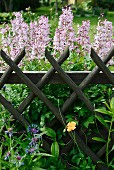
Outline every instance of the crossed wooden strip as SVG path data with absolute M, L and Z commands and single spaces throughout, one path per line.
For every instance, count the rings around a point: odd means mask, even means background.
M 74 101 L 74 98 L 78 97 L 77 96 L 76 89 L 73 87 L 76 86 L 73 82 L 66 74 L 56 62 L 52 56 L 48 54 L 50 53 L 47 51 L 46 52 L 46 56 L 47 58 L 53 66 L 58 72 L 61 77 L 62 77 L 65 82 L 66 80 L 67 85 L 68 83 L 69 85 L 74 91 L 72 95 L 74 96 L 72 101 Z M 81 88 L 86 86 L 86 83 L 87 85 L 98 71 L 99 73 L 100 69 L 97 67 L 95 67 L 95 68 L 84 80 L 80 85 L 79 87 L 81 87 Z M 114 55 L 114 48 L 112 48 L 109 53 L 107 57 L 106 57 L 104 61 L 105 63 L 109 61 L 108 60 Z M 114 75 L 111 75 L 111 78 L 109 77 L 110 75 L 109 73 L 108 76 L 112 83 L 113 82 L 113 78 L 112 76 Z M 94 56 L 95 54 L 94 50 L 92 49 L 91 55 Z M 92 108 L 90 104 L 88 105 L 89 107 L 87 108 L 91 109 Z M 70 103 L 71 104 L 69 101 L 69 98 L 66 103 Z M 94 52 L 94 55 L 92 55 L 92 52 Z M 70 106 L 68 105 L 67 105 L 68 107 Z M 105 65 L 103 62 L 102 63 Z M 66 106 L 65 103 L 64 105 Z M 63 108 L 64 108 L 64 106 L 62 107 Z M 66 109 L 63 109 L 63 111 L 64 110 Z M 62 111 L 62 109 L 60 110 Z
M 97 66 L 95 67 L 94 68 L 88 76 L 86 76 L 86 77 L 81 83 L 79 86 L 82 90 L 83 89 L 92 81 L 93 78 L 94 80 L 94 76 L 100 71 L 100 68 Z M 62 113 L 65 113 L 71 104 L 75 101 L 76 101 L 77 97 L 77 94 L 74 92 L 73 92 L 70 97 L 71 98 L 68 98 L 62 107 L 61 110 Z M 112 47 L 105 58 L 103 59 L 103 63 L 106 64 L 114 55 L 114 47 Z M 71 149 L 70 148 L 73 144 L 73 142 L 69 142 L 69 145 L 63 148 L 63 152 L 62 150 L 63 154 L 67 149 L 67 151 Z M 102 156 L 105 151 L 105 147 L 103 146 L 99 151 L 97 154 L 98 156 Z M 96 58 L 96 54 L 97 55 L 93 49 L 91 51 L 91 57 L 94 58 L 92 57 Z M 100 117 L 101 115 L 97 113 Z
M 18 109 L 15 109 L 1 94 L 0 96 L 0 100 L 1 102 L 7 110 L 9 110 L 16 119 L 25 127 L 27 127 L 29 124 L 26 120 L 21 114 L 24 110 L 36 96 L 35 95 L 32 91 L 29 96 L 23 101 Z M 52 68 L 42 77 L 41 81 L 40 81 L 35 85 L 38 86 L 40 88 L 42 88 L 51 78 L 55 72 L 55 71 L 52 66 Z M 5 73 L 4 73 L 0 79 L 0 87 L 1 89 L 9 77 L 13 70 L 12 67 L 8 67 L 8 68 Z M 67 57 L 68 59 L 69 53 L 69 51 L 67 47 L 66 49 L 63 54 L 62 54 L 58 60 L 58 63 L 61 64 L 65 61 Z M 25 50 L 21 50 L 23 51 L 18 55 L 14 61 L 17 65 L 19 63 L 24 56 L 25 54 Z M 45 149 L 49 152 L 50 150 L 49 144 L 43 139 L 43 145 Z M 1 55 L 6 57 L 6 58 L 8 57 L 1 49 Z
M 74 83 L 72 82 L 70 83 L 69 81 L 69 86 L 70 84 L 71 88 L 73 83 L 73 90 L 75 91 L 75 93 L 78 93 L 79 97 L 83 100 L 88 107 L 89 109 L 90 107 L 91 111 L 94 109 L 92 105 L 91 106 L 90 101 L 88 105 L 88 100 L 78 87 L 76 85 L 74 86 Z M 21 77 L 22 75 L 22 80 L 23 79 L 27 77 L 25 75 L 24 77 L 22 71 L 21 73 L 18 67 L 14 64 L 12 63 L 13 68 L 16 72 L 17 71 L 19 77 L 20 72 L 21 74 L 20 79 Z M 31 88 L 33 92 L 35 92 L 38 96 L 38 92 L 37 94 L 36 91 L 35 86 L 32 86 L 35 84 L 31 83 L 31 82 L 30 80 L 28 85 L 27 82 L 28 84 L 28 81 L 24 80 L 25 84 L 27 84 L 29 88 L 30 87 Z M 63 69 L 62 72 L 63 70 L 62 75 L 60 71 L 59 73 L 61 74 L 62 78 L 65 76 L 65 77 L 64 81 L 65 80 L 70 78 L 66 76 L 68 75 L 64 75 L 67 73 L 64 73 Z M 80 93 L 81 91 L 81 96 L 78 92 L 78 89 Z M 6 62 L 11 63 L 9 62 L 8 62 L 7 58 L 6 60 L 5 58 Z M 45 99 L 43 97 L 45 96 L 41 97 L 41 99 Z M 76 90 L 75 90 L 74 90 L 75 86 L 76 86 Z M 38 91 L 40 92 L 39 89 Z M 9 65 L 11 65 L 10 63 Z M 83 98 L 84 96 L 84 100 Z M 53 112 L 53 109 L 52 110 Z
M 59 113 L 57 109 L 44 94 L 38 87 L 36 87 L 39 86 L 40 87 L 44 85 L 48 80 L 49 78 L 48 79 L 49 75 L 51 79 L 51 77 L 54 73 L 55 72 L 53 68 L 48 71 L 48 73 L 43 76 L 42 81 L 38 82 L 38 83 L 37 86 L 35 84 L 33 84 L 31 80 L 26 76 L 23 73 L 18 67 L 10 58 L 9 56 L 5 54 L 6 53 L 1 50 L 1 56 L 17 74 L 20 79 L 22 79 L 23 82 L 31 89 L 33 93 L 29 93 L 31 94 L 25 99 L 24 103 L 25 103 L 24 107 L 28 106 L 28 105 L 34 98 L 34 97 L 38 96 L 50 109 L 56 116 L 61 123 L 61 119 Z M 64 54 L 64 55 L 61 56 L 58 62 L 61 64 L 69 55 L 68 49 L 67 49 Z M 21 113 L 18 111 L 23 111 L 23 103 L 22 103 L 19 108 L 17 112 Z M 1 103 L 5 102 L 5 100 L 3 96 L 0 99 Z M 64 117 L 62 120 L 64 121 Z M 6 105 L 5 105 L 6 107 L 8 106 Z M 28 101 L 29 99 L 29 103 Z M 23 124 L 23 121 L 22 122 Z
M 24 127 L 27 127 L 29 124 L 25 118 L 21 115 L 20 114 L 6 99 L 0 94 L 0 101 L 4 106 L 4 107 L 8 109 L 8 111 L 10 111 L 15 118 L 20 122 L 21 122 Z M 7 69 L 0 79 L 0 89 L 1 89 L 9 77 L 10 75 L 13 71 L 11 67 L 9 65 Z M 23 49 L 19 55 L 15 58 L 14 62 L 17 64 L 19 64 L 19 63 L 25 55 L 25 49 Z M 2 50 L 1 52 L 1 57 L 2 55 Z
M 94 66 L 94 69 L 90 72 L 88 76 L 86 76 L 86 77 L 81 83 L 79 86 L 82 90 L 92 81 L 97 73 L 99 73 L 100 69 L 97 65 L 95 68 Z M 74 92 L 73 92 L 70 97 L 71 98 L 68 98 L 62 107 L 61 110 L 62 113 L 65 113 L 66 111 L 73 102 L 76 101 L 77 97 L 77 94 Z M 112 47 L 105 58 L 104 57 L 103 61 L 105 65 L 112 57 L 113 55 L 114 57 L 114 47 Z M 94 54 L 96 54 L 92 48 L 91 58 Z
M 101 69 L 97 66 L 96 66 L 87 77 L 83 80 L 79 86 L 82 90 L 83 89 L 91 82 L 94 77 L 100 70 Z M 61 109 L 61 113 L 65 113 L 70 105 L 75 101 L 76 101 L 77 97 L 77 94 L 74 92 L 73 92 L 70 97 L 71 98 L 68 98 L 64 104 Z M 114 47 L 112 47 L 105 58 L 103 59 L 103 63 L 106 64 L 112 57 L 113 55 L 114 57 Z M 73 144 L 73 142 L 69 142 L 69 146 L 68 144 L 65 148 L 64 146 L 62 153 L 65 153 L 63 152 L 68 151 Z M 105 147 L 104 146 L 98 151 L 97 155 L 99 156 L 102 156 L 105 151 Z M 93 57 L 96 58 L 96 54 L 97 55 L 93 49 L 91 51 L 91 55 L 93 59 Z M 112 136 L 112 139 L 114 139 L 114 133 Z M 54 123 L 52 121 L 52 125 L 56 122 L 54 120 Z M 100 116 L 101 116 L 98 112 L 97 114 Z

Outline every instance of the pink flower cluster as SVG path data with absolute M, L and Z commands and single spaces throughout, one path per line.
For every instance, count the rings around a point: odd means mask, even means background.
M 50 41 L 49 34 L 50 36 L 50 31 L 48 18 L 44 16 L 41 16 L 38 21 L 30 22 L 30 25 L 24 22 L 24 20 L 22 16 L 22 13 L 18 12 L 15 12 L 14 15 L 15 15 L 15 19 L 11 21 L 11 26 L 7 26 L 5 27 L 1 30 L 2 34 L 2 47 L 8 55 L 12 56 L 12 58 L 16 58 L 14 57 L 21 51 L 24 46 L 26 51 L 27 57 L 28 60 L 37 58 L 39 59 L 43 56 L 44 56 L 45 51 L 45 47 L 48 46 L 48 45 Z
M 77 53 L 81 53 L 79 52 L 83 53 L 84 56 L 89 56 L 90 54 L 91 46 L 89 34 L 90 26 L 90 21 L 88 20 L 86 21 L 82 21 L 82 25 L 80 27 L 78 24 L 78 29 L 77 36 L 76 40 L 78 45 L 77 46 Z M 81 50 L 80 48 L 81 46 Z
M 58 26 L 55 31 L 55 34 L 52 40 L 53 40 L 53 47 L 54 55 L 63 53 L 64 49 L 68 46 L 70 51 L 72 52 L 76 52 L 77 57 L 78 56 L 82 56 L 86 61 L 90 59 L 89 57 L 90 55 L 91 47 L 93 47 L 98 54 L 101 58 L 101 59 L 104 58 L 107 53 L 114 44 L 113 31 L 113 29 L 112 22 L 107 21 L 106 18 L 104 21 L 101 17 L 99 20 L 97 28 L 97 32 L 94 39 L 94 43 L 91 43 L 90 40 L 89 32 L 90 28 L 90 22 L 89 20 L 85 21 L 82 21 L 82 26 L 78 25 L 78 29 L 77 34 L 75 32 L 73 28 L 73 15 L 72 11 L 70 7 L 67 7 L 62 9 L 62 13 L 59 18 Z M 25 47 L 27 59 L 28 60 L 38 59 L 40 61 L 41 58 L 44 57 L 45 49 L 49 45 L 51 41 L 50 34 L 50 29 L 49 22 L 47 17 L 43 16 L 40 17 L 39 20 L 31 22 L 30 23 L 29 25 L 25 22 L 22 16 L 22 13 L 18 12 L 15 12 L 14 15 L 15 15 L 15 19 L 11 21 L 11 26 L 7 25 L 3 25 L 5 26 L 1 29 L 2 37 L 2 47 L 5 52 L 13 58 L 21 51 L 23 47 Z M 113 60 L 111 60 L 109 64 L 114 64 Z M 0 61 L 0 66 L 3 65 L 3 61 Z
M 62 11 L 64 13 L 62 13 L 59 18 L 58 28 L 56 29 L 53 42 L 54 54 L 56 55 L 57 51 L 58 52 L 61 54 L 64 50 L 66 46 L 69 46 L 70 51 L 74 51 L 78 54 L 83 53 L 84 56 L 88 56 L 90 55 L 90 51 L 91 47 L 89 33 L 90 26 L 90 22 L 89 20 L 85 21 L 82 22 L 82 26 L 79 26 L 78 24 L 78 29 L 77 36 L 74 30 L 72 24 L 73 26 L 73 16 L 72 11 L 70 7 L 67 8 L 63 8 Z
M 48 22 L 49 22 L 47 17 L 43 16 L 41 16 L 38 21 L 39 22 L 35 21 L 30 23 L 29 36 L 29 47 L 31 54 L 31 58 L 34 58 L 32 59 L 36 58 L 41 59 L 41 57 L 44 57 L 45 49 L 48 45 L 51 39 L 50 37 L 49 39 L 50 32 L 50 28 Z
M 61 54 L 64 50 L 66 46 L 69 46 L 70 51 L 74 50 L 75 49 L 75 45 L 76 39 L 75 32 L 72 25 L 73 23 L 73 15 L 70 7 L 66 7 L 68 8 L 63 8 L 62 11 L 62 13 L 59 18 L 58 28 L 56 29 L 53 41 L 53 44 L 54 54 L 55 56 L 58 51 Z
M 2 28 L 1 33 L 2 31 L 2 47 L 7 54 L 11 56 L 13 57 L 11 58 L 15 58 L 15 57 L 20 51 L 23 47 L 26 47 L 27 38 L 28 26 L 24 21 L 21 13 L 19 12 L 15 12 L 14 14 L 16 18 L 15 19 L 11 21 L 11 26 L 9 26 L 7 25 L 6 27 Z
M 94 39 L 93 47 L 97 53 L 101 58 L 102 59 L 106 56 L 108 52 L 114 44 L 113 33 L 113 29 L 112 22 L 111 22 L 107 20 L 106 19 L 102 21 L 101 19 L 98 21 L 97 32 Z M 114 62 L 112 59 L 109 64 L 114 64 Z

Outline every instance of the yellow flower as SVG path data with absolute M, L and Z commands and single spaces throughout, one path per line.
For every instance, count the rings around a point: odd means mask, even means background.
M 66 127 L 67 131 L 69 132 L 74 130 L 75 128 L 76 130 L 76 122 L 72 121 L 73 122 L 69 122 Z

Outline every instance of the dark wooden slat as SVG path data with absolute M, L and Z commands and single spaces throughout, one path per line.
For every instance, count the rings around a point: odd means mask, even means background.
M 7 55 L 6 57 L 6 55 L 3 51 L 2 57 L 6 60 L 4 61 L 8 62 L 9 65 L 12 66 L 12 67 L 16 72 L 20 78 L 24 81 L 24 83 L 28 85 L 28 88 L 29 86 L 38 97 L 40 92 L 41 94 L 41 91 L 28 79 L 16 65 Z M 94 162 L 95 161 L 97 157 L 97 159 L 96 165 L 99 159 L 100 162 L 99 157 L 98 159 L 97 156 L 89 149 L 89 153 L 93 153 L 92 154 L 94 158 Z M 81 140 L 83 144 L 83 146 L 85 146 L 84 148 L 88 148 L 86 147 L 88 146 L 84 145 L 83 141 L 78 137 L 80 136 L 77 136 L 77 138 L 81 144 Z M 65 122 L 63 121 L 61 121 L 62 119 L 59 121 L 64 125 Z M 45 99 L 43 97 L 46 97 L 44 96 L 42 97 L 42 93 L 40 97 L 41 99 Z M 56 112 L 55 108 L 54 110 L 52 109 L 52 110 L 55 114 Z M 47 106 L 47 102 L 46 100 L 46 104 Z M 49 107 L 50 109 L 50 104 Z M 86 150 L 87 152 L 87 149 Z
M 54 78 L 51 78 L 54 76 L 55 72 L 54 68 L 52 66 L 48 72 L 44 74 L 42 78 L 38 81 L 37 82 L 36 86 L 40 89 L 47 83 L 48 83 L 49 80 Z M 27 107 L 32 101 L 35 97 L 35 95 L 32 91 L 24 100 L 20 105 L 18 108 L 18 110 L 21 114 L 25 109 L 26 107 L 27 109 Z M 60 57 L 58 60 L 58 64 L 60 64 L 60 65 L 68 58 L 69 54 L 69 50 L 68 47 Z
M 79 86 L 81 89 L 85 89 L 83 88 L 87 87 L 88 84 L 92 82 L 93 84 L 94 80 L 95 82 L 97 77 L 98 82 L 99 80 L 98 84 L 101 83 L 102 85 L 105 80 L 107 81 L 104 83 L 108 82 L 109 85 L 110 81 L 109 79 L 107 80 L 107 76 L 103 76 L 106 74 L 100 73 L 99 72 L 100 70 L 98 66 L 97 66 L 90 72 L 89 73 L 83 80 Z M 72 102 L 73 104 L 75 100 L 76 102 L 77 96 L 77 95 L 74 91 L 71 95 L 65 102 L 61 109 L 61 112 L 64 113 L 66 112 L 68 108 L 72 105 Z M 103 62 L 106 64 L 112 57 L 113 55 L 114 57 L 114 47 L 112 47 L 110 51 L 109 51 L 107 55 L 104 59 Z
M 104 168 L 102 169 L 108 168 L 104 166 Z M 101 166 L 100 170 L 102 168 Z M 92 154 L 93 154 L 93 153 L 92 152 Z
M 99 67 L 109 79 L 112 84 L 114 85 L 114 77 L 111 73 L 110 71 L 103 62 L 97 54 L 93 49 L 92 47 L 91 49 L 91 57 L 93 60 Z
M 69 88 L 70 86 L 73 90 L 78 96 L 85 104 L 91 112 L 94 112 L 94 107 L 90 101 L 84 94 L 81 90 L 72 80 L 71 78 L 70 80 L 70 78 L 63 70 L 58 64 L 54 58 L 52 57 L 48 51 L 47 49 L 46 52 L 46 57 L 53 66 L 57 71 L 61 77 L 69 86 Z
M 66 82 L 78 95 L 78 91 L 79 93 L 80 91 L 79 96 L 81 99 L 92 112 L 94 111 L 94 108 L 91 104 L 89 100 L 85 97 L 85 94 L 84 96 L 82 92 L 74 83 L 73 85 L 74 81 L 73 83 L 71 79 L 70 81 L 70 79 L 64 72 L 54 59 L 49 53 L 50 52 L 46 51 L 46 56 L 47 58 L 53 66 L 64 80 L 65 82 L 66 80 Z M 93 161 L 94 163 L 95 161 L 96 165 L 100 168 L 98 169 L 107 169 L 109 168 L 105 165 L 100 164 L 102 163 L 98 163 L 100 160 L 91 150 L 87 145 L 85 145 L 83 141 L 82 141 L 77 133 L 75 133 L 76 140 L 78 144 L 79 147 L 83 150 L 85 154 L 89 155 Z
M 97 152 L 97 156 L 100 157 L 106 152 L 106 144 Z M 114 132 L 112 132 L 111 135 L 111 140 L 109 146 L 109 148 L 112 147 L 113 143 L 114 145 Z M 104 138 L 104 135 L 103 136 Z
M 27 127 L 29 124 L 23 116 L 21 115 L 20 114 L 7 100 L 0 94 L 0 103 L 13 115 L 15 119 L 16 119 L 25 127 Z
M 5 83 L 5 82 L 9 80 L 9 76 L 11 75 L 12 71 L 13 71 L 11 67 L 8 67 L 7 69 L 2 76 L 0 76 L 1 77 L 0 80 L 0 90 L 2 88 Z M 19 55 L 14 59 L 14 61 L 18 66 L 19 63 L 25 55 L 25 49 L 23 49 Z
M 99 158 L 103 155 L 104 155 L 104 154 L 106 151 L 106 143 L 96 154 Z M 111 141 L 109 145 L 109 149 L 110 148 L 113 146 L 114 142 L 114 141 Z
M 101 163 L 100 161 L 101 161 L 99 157 L 97 156 L 99 155 L 97 155 L 93 152 L 91 150 L 88 146 L 89 145 L 84 144 L 86 143 L 84 142 L 83 141 L 78 133 L 75 131 L 74 135 L 75 133 L 75 138 L 77 143 L 79 147 L 86 155 L 90 156 L 92 160 L 96 165 L 98 170 L 108 170 L 108 167 L 104 164 Z M 69 151 L 74 144 L 74 142 L 72 139 L 68 142 L 67 146 L 62 149 L 61 154 L 61 155 L 65 153 L 69 152 Z
M 69 71 L 65 72 L 76 84 L 80 84 L 91 72 L 92 71 L 86 71 L 78 72 L 80 71 L 68 72 Z M 41 80 L 46 73 L 46 71 L 40 72 L 42 71 L 37 72 L 34 72 L 30 71 L 32 72 L 23 71 L 24 74 L 35 84 Z M 91 79 L 89 83 L 92 84 L 110 84 L 110 81 L 104 73 L 100 72 L 101 73 L 98 73 Z M 12 73 L 9 77 L 5 82 L 5 84 L 23 84 L 24 82 L 20 79 L 18 77 L 16 73 Z M 60 77 L 58 73 L 55 73 L 52 78 L 48 82 L 48 84 L 66 84 L 66 82 Z M 4 71 L 0 71 L 0 78 L 4 73 Z M 114 75 L 114 71 L 110 72 Z
M 99 67 L 96 66 L 92 71 L 78 71 L 66 72 L 75 83 L 80 84 L 81 82 L 80 88 L 82 85 L 82 89 L 83 88 L 90 83 L 95 84 L 110 84 L 110 81 L 104 73 L 97 73 L 100 71 Z M 26 72 L 25 70 L 24 74 L 35 84 L 46 74 L 46 71 L 38 72 L 37 71 L 33 72 Z M 10 78 L 6 81 L 7 85 L 8 83 L 11 84 L 21 84 L 23 83 L 21 79 L 18 79 L 17 73 L 16 75 L 15 73 L 10 76 Z M 65 83 L 61 77 L 56 73 L 50 81 L 49 79 L 49 83 L 52 84 L 60 84 Z M 113 55 L 114 57 L 114 47 L 112 47 L 110 51 L 109 51 L 107 55 L 103 60 L 104 63 L 106 64 L 112 57 Z M 2 76 L 4 72 L 2 70 L 0 73 L 0 77 Z M 114 75 L 114 72 L 111 73 Z
M 91 157 L 92 161 L 97 165 L 98 170 L 109 170 L 107 166 L 106 165 L 101 163 L 100 161 L 101 161 L 99 157 L 96 155 L 95 154 L 95 153 L 91 151 L 91 150 L 81 139 L 79 135 L 75 132 L 76 141 L 81 150 L 87 155 Z
M 32 90 L 34 94 L 40 98 L 50 109 L 55 115 L 57 118 L 61 123 L 65 122 L 65 118 L 63 117 L 62 116 L 60 112 L 58 110 L 52 103 L 44 94 L 41 90 L 40 92 L 40 89 L 36 87 L 36 85 L 31 82 L 32 81 L 27 78 L 29 77 L 26 77 L 23 73 L 18 67 L 9 57 L 4 51 L 1 51 L 1 55 L 2 57 L 11 68 L 12 66 L 12 68 L 17 74 L 20 79 L 22 79 L 22 80 L 27 86 L 28 87 Z
M 79 86 L 81 89 L 84 89 L 91 81 L 95 79 L 96 75 L 98 75 L 98 73 L 100 70 L 98 66 L 97 66 L 92 70 L 94 71 L 91 71 L 87 77 L 83 80 Z M 77 98 L 77 96 L 75 92 L 73 92 L 70 97 L 71 98 L 68 98 L 62 107 L 61 110 L 62 113 L 65 113 L 69 107 Z M 104 57 L 103 61 L 105 64 L 112 58 L 113 55 L 114 57 L 114 47 L 112 47 L 105 58 Z M 102 154 L 101 153 L 103 154 L 104 149 L 101 148 L 101 152 L 98 153 Z M 104 79 L 104 78 L 105 77 L 101 77 L 101 81 L 105 80 Z M 101 116 L 98 112 L 97 114 L 100 116 Z M 102 76 L 106 75 L 104 74 L 102 74 Z M 113 140 L 113 135 L 111 136 L 112 138 Z M 106 131 L 108 130 L 106 129 L 105 129 Z

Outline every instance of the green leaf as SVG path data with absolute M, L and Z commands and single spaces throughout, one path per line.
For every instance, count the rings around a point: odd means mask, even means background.
M 56 141 L 52 143 L 51 148 L 51 154 L 56 157 L 59 157 L 59 146 L 57 142 Z
M 107 142 L 103 139 L 99 137 L 93 137 L 92 139 L 96 141 L 102 142 L 106 143 Z
M 101 123 L 108 129 L 109 129 L 109 126 L 108 125 L 103 118 L 97 115 L 95 115 L 96 119 Z
M 104 164 L 104 165 L 106 164 L 102 161 L 97 161 L 97 163 Z
M 105 109 L 96 109 L 94 110 L 103 114 L 108 115 L 112 117 L 112 112 L 109 111 Z
M 109 103 L 104 102 L 104 103 L 109 110 L 111 109 L 109 105 L 107 104 Z
M 114 109 L 114 98 L 113 96 L 110 102 L 110 106 L 113 111 Z
M 106 123 L 110 123 L 110 120 L 105 120 Z
M 110 154 L 114 149 L 114 144 L 109 152 Z
M 40 156 L 41 157 L 45 156 L 49 157 L 53 155 L 45 153 L 44 153 L 36 153 L 35 156 Z
M 43 132 L 48 136 L 52 138 L 54 140 L 56 140 L 56 135 L 55 131 L 50 128 L 46 128 L 48 127 L 44 128 L 43 127 Z
M 91 124 L 94 123 L 94 116 L 90 116 L 84 123 L 84 125 L 87 129 L 89 125 L 91 122 Z

